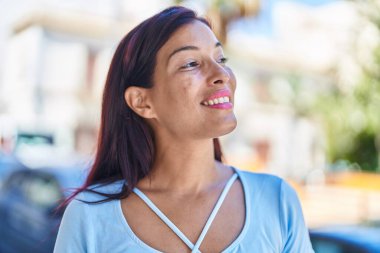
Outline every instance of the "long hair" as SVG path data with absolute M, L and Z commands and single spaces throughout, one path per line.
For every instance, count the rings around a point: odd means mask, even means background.
M 95 203 L 124 198 L 128 196 L 139 180 L 146 176 L 151 170 L 155 156 L 153 132 L 147 123 L 128 106 L 124 98 L 124 92 L 131 85 L 150 89 L 153 85 L 153 75 L 156 63 L 156 56 L 160 48 L 166 43 L 173 33 L 181 27 L 195 21 L 202 22 L 211 28 L 210 23 L 205 19 L 197 16 L 195 12 L 184 7 L 177 6 L 168 8 L 146 20 L 129 32 L 120 42 L 114 54 L 108 73 L 105 85 L 102 102 L 101 122 L 98 139 L 98 144 L 95 159 L 84 185 L 75 191 L 66 202 L 67 203 L 81 191 L 88 191 L 98 193 L 106 198 Z M 122 179 L 127 182 L 119 193 L 113 194 L 107 194 L 96 191 L 90 187 L 95 184 L 106 185 Z M 222 154 L 218 138 L 214 140 L 214 155 L 216 160 L 222 161 Z

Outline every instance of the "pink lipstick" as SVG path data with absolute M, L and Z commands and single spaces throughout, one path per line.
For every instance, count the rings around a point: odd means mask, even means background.
M 234 106 L 233 105 L 230 101 L 231 101 L 231 93 L 228 89 L 225 89 L 217 91 L 210 96 L 201 103 L 201 104 L 210 108 L 219 109 L 230 109 Z

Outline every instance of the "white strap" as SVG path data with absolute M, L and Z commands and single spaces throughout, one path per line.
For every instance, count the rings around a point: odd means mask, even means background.
M 204 239 L 204 238 L 208 231 L 220 208 L 232 185 L 237 178 L 239 176 L 235 173 L 229 180 L 224 188 L 224 189 L 217 202 L 205 225 L 193 249 L 192 248 L 192 253 L 193 253 L 197 252 L 200 246 Z
M 194 245 L 178 228 L 178 227 L 169 220 L 165 214 L 163 214 L 157 206 L 142 192 L 139 189 L 135 188 L 133 190 L 148 206 L 171 230 L 187 245 L 190 249 L 193 249 Z
M 200 253 L 199 248 L 205 237 L 223 202 L 235 180 L 236 180 L 238 176 L 235 172 L 234 175 L 229 179 L 222 192 L 209 217 L 195 245 L 180 231 L 178 227 L 169 220 L 165 214 L 163 214 L 157 206 L 141 191 L 135 187 L 133 190 L 134 193 L 141 198 L 154 213 L 181 239 L 192 251 L 192 253 Z

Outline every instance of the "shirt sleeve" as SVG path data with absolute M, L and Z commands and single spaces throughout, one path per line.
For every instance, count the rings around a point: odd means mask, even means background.
M 88 252 L 86 247 L 88 234 L 89 230 L 85 227 L 90 223 L 86 209 L 88 204 L 87 204 L 75 199 L 70 202 L 65 211 L 60 225 L 54 249 L 54 253 L 77 253 Z
M 297 195 L 295 191 L 289 184 L 282 180 L 281 187 L 281 203 L 280 203 L 282 215 L 281 219 L 282 221 L 282 229 L 284 237 L 284 242 L 283 253 L 292 253 L 297 252 L 310 253 L 314 253 L 310 240 L 308 230 L 305 224 L 301 206 Z

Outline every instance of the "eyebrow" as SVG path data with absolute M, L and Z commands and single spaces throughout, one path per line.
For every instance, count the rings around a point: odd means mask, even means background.
M 182 51 L 193 50 L 199 50 L 199 48 L 195 46 L 184 46 L 179 48 L 178 48 L 173 51 L 169 56 L 167 61 L 169 62 L 170 58 L 177 53 Z M 219 41 L 215 43 L 215 48 L 218 47 L 223 47 L 221 43 Z

